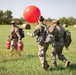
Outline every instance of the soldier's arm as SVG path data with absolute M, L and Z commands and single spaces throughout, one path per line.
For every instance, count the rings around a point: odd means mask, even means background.
M 10 34 L 8 35 L 8 39 L 12 40 L 13 38 L 13 34 L 12 36 L 13 31 L 10 31 Z
M 40 30 L 37 26 L 33 33 L 29 33 L 29 32 L 26 34 L 32 37 L 34 37 L 39 34 Z
M 50 26 L 48 32 L 49 30 L 49 33 L 54 35 L 55 30 L 55 26 Z
M 21 40 L 21 37 L 19 33 L 19 29 L 17 28 L 15 28 L 15 33 L 16 33 L 19 40 Z

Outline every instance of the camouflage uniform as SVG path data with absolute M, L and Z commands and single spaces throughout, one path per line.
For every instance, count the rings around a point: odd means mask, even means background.
M 38 45 L 39 49 L 38 52 L 38 56 L 42 65 L 43 68 L 46 69 L 49 67 L 49 66 L 46 59 L 46 52 L 48 48 L 49 44 L 44 43 L 43 34 L 44 36 L 44 29 L 46 25 L 44 24 L 41 25 L 40 23 L 36 28 L 34 32 L 33 31 L 32 36 L 37 36 L 35 35 L 39 36 L 37 38 L 37 42 L 39 42 L 39 47 Z
M 13 50 L 17 51 L 17 48 L 18 40 L 21 40 L 21 37 L 19 33 L 19 29 L 18 26 L 14 26 L 16 27 L 12 27 L 10 35 L 11 45 L 11 50 L 10 55 L 14 54 L 13 53 Z
M 55 36 L 55 40 L 53 44 L 52 45 L 51 59 L 52 61 L 52 67 L 57 67 L 56 56 L 57 55 L 58 55 L 58 59 L 64 62 L 64 64 L 67 60 L 63 54 L 62 53 L 64 45 L 64 33 L 65 29 L 61 26 L 51 26 L 49 30 L 49 32 Z M 67 67 L 67 63 L 66 62 L 65 67 Z

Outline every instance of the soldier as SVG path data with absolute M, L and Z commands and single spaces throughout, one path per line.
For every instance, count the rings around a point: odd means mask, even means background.
M 16 25 L 15 21 L 12 21 L 11 23 L 12 25 L 11 32 L 9 36 L 9 38 L 11 41 L 11 49 L 10 56 L 14 54 L 13 53 L 14 49 L 17 53 L 18 52 L 19 56 L 21 54 L 17 51 L 17 46 L 18 42 L 21 42 L 21 37 L 19 33 L 19 27 L 17 26 Z
M 49 44 L 44 43 L 44 37 L 43 39 L 44 35 L 44 30 L 46 26 L 43 22 L 44 20 L 43 16 L 39 16 L 38 21 L 38 26 L 37 24 L 36 28 L 33 33 L 29 33 L 29 31 L 27 34 L 32 37 L 35 36 L 39 36 L 37 38 L 37 42 L 39 42 L 39 45 L 38 56 L 42 65 L 42 66 L 45 70 L 49 68 L 49 66 L 46 59 L 46 52 L 48 48 Z
M 51 54 L 52 66 L 53 68 L 57 67 L 56 56 L 57 54 L 59 59 L 59 60 L 63 61 L 65 65 L 65 67 L 68 67 L 70 63 L 70 61 L 68 61 L 62 53 L 64 45 L 64 31 L 65 31 L 64 27 L 60 26 L 60 24 L 58 20 L 54 20 L 53 22 L 53 26 L 52 26 L 49 28 L 49 32 L 55 36 L 55 40 L 53 44 L 52 45 L 52 50 Z

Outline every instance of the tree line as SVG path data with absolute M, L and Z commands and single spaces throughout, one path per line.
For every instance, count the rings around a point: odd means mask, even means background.
M 69 18 L 63 17 L 58 19 L 61 25 L 65 25 L 63 24 L 70 25 L 75 25 L 76 23 L 76 18 L 72 17 L 67 17 Z M 49 18 L 44 20 L 46 21 L 44 22 L 52 22 L 53 19 Z
M 21 16 L 21 18 L 13 18 L 12 13 L 10 10 L 6 10 L 4 13 L 1 9 L 0 12 L 0 25 L 5 25 L 3 24 L 10 25 L 12 20 L 14 20 L 18 23 L 16 24 L 22 24 L 24 20 Z
M 13 18 L 12 13 L 12 11 L 8 10 L 7 9 L 4 13 L 3 10 L 0 10 L 0 25 L 6 25 L 4 24 L 9 25 L 10 25 L 12 20 L 15 20 L 17 24 L 23 24 L 24 20 L 25 21 L 23 17 L 19 18 Z M 69 18 L 63 17 L 61 18 L 59 18 L 60 23 L 61 25 L 65 24 L 70 25 L 75 25 L 76 23 L 76 18 L 72 17 L 67 17 Z M 45 19 L 45 22 L 52 22 L 53 19 L 49 18 Z

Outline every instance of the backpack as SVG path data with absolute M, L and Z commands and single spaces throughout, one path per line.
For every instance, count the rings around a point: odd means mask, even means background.
M 70 32 L 67 30 L 65 30 L 64 35 L 64 45 L 67 49 L 69 47 L 72 41 L 71 36 L 71 32 Z
M 54 43 L 55 39 L 55 36 L 53 35 L 48 31 L 50 26 L 46 26 L 44 32 L 45 39 L 44 42 L 50 44 Z
M 22 28 L 19 28 L 19 33 L 22 39 L 23 38 L 25 37 L 24 32 Z
M 48 32 L 50 31 L 48 31 L 50 26 L 48 25 L 41 25 L 42 29 L 43 27 L 42 34 L 43 32 L 42 36 L 39 36 L 38 34 L 37 41 L 38 42 L 41 44 L 45 43 L 49 44 L 53 43 L 55 39 L 53 35 Z M 40 31 L 39 35 L 41 33 Z
M 40 29 L 37 34 L 37 43 L 38 41 L 41 45 L 42 44 L 44 43 L 45 35 L 45 29 L 46 25 L 38 25 L 39 30 Z M 40 34 L 41 34 L 41 35 L 40 36 Z

